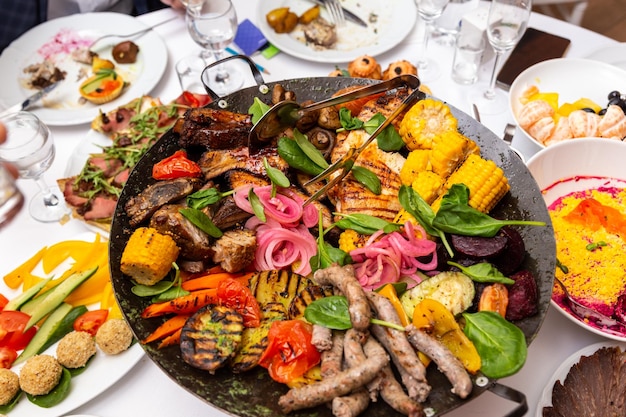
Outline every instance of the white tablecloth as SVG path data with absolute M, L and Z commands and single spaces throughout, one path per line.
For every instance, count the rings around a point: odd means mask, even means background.
M 225 415 L 177 385 L 145 356 L 123 379 L 93 400 L 75 410 L 72 414 L 88 414 L 102 417 L 169 416 L 221 416 Z M 530 347 L 527 363 L 519 374 L 499 381 L 524 393 L 527 397 L 529 408 L 528 416 L 535 416 L 535 408 L 546 381 L 564 359 L 581 348 L 602 339 L 583 330 L 551 308 L 540 331 Z M 27 210 L 23 210 L 12 222 L 0 230 L 0 276 L 11 270 L 43 246 L 74 237 L 86 231 L 84 225 L 74 219 L 65 225 L 38 223 L 29 217 Z M 168 102 L 180 93 L 173 65 L 180 57 L 199 51 L 199 47 L 191 40 L 185 28 L 183 15 L 179 13 L 180 18 L 155 29 L 164 39 L 168 49 L 169 61 L 165 74 L 151 94 Z M 584 57 L 599 48 L 616 44 L 613 40 L 579 27 L 538 14 L 532 14 L 530 25 L 571 39 L 572 43 L 566 57 Z M 452 59 L 452 49 L 432 41 L 429 46 L 429 53 L 437 59 L 446 72 L 437 80 L 428 84 L 436 96 L 471 114 L 470 105 L 466 98 L 469 87 L 460 86 L 450 79 L 449 70 Z M 334 65 L 309 62 L 293 58 L 284 53 L 269 60 L 259 57 L 255 58 L 270 71 L 271 75 L 265 75 L 266 82 L 306 76 L 325 76 L 334 69 Z M 49 183 L 63 176 L 65 168 L 73 151 L 89 129 L 88 125 L 52 128 L 57 149 L 56 161 L 46 175 Z M 488 392 L 447 415 L 453 417 L 490 417 L 501 416 L 514 405 Z M 417 60 L 417 30 L 394 49 L 377 58 L 384 67 L 397 59 Z M 514 121 L 508 113 L 491 117 L 484 116 L 482 122 L 500 137 L 506 123 Z M 256 21 L 256 0 L 234 0 L 240 20 L 247 18 Z M 150 25 L 177 14 L 172 10 L 166 9 L 138 17 L 140 21 Z M 512 143 L 528 157 L 537 151 L 535 146 L 517 135 Z M 18 184 L 28 199 L 36 193 L 34 181 L 19 180 Z M 480 82 L 487 82 L 491 66 L 487 62 L 480 71 Z

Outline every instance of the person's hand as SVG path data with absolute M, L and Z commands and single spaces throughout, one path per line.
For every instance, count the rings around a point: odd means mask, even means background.
M 162 3 L 171 7 L 174 9 L 184 11 L 186 10 L 186 6 L 179 0 L 161 0 Z
M 5 167 L 11 174 L 14 178 L 18 178 L 19 174 L 17 168 L 11 164 L 6 163 L 2 163 Z M 6 128 L 3 123 L 0 122 L 0 144 L 4 143 L 6 140 L 7 133 Z

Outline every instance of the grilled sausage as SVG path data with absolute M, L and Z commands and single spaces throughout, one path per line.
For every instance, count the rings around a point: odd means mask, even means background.
M 359 390 L 347 396 L 337 397 L 332 400 L 331 406 L 332 412 L 335 417 L 355 417 L 362 413 L 368 406 L 370 401 L 369 392 L 365 389 L 359 389 Z
M 332 349 L 332 330 L 326 327 L 320 325 L 314 324 L 312 333 L 311 344 L 320 352 Z
M 331 377 L 341 372 L 342 367 L 344 336 L 344 332 L 340 331 L 332 331 L 332 344 L 331 349 L 321 352 L 321 374 L 323 378 Z
M 407 333 L 408 339 L 414 347 L 428 356 L 437 364 L 438 368 L 448 379 L 453 386 L 452 392 L 461 398 L 465 398 L 472 392 L 472 380 L 460 361 L 441 343 L 437 339 L 422 331 L 411 324 L 407 326 Z
M 352 329 L 346 331 L 344 342 L 344 357 L 346 365 L 350 368 L 355 367 L 367 360 L 367 358 L 363 350 L 363 345 L 367 340 L 369 335 L 363 332 Z M 377 401 L 378 393 L 381 385 L 381 381 L 379 375 L 367 384 L 369 394 L 372 401 Z
M 404 385 L 407 389 L 410 397 L 420 402 L 424 401 L 427 398 L 431 388 L 428 384 L 426 378 L 426 370 L 407 338 L 405 332 L 399 331 L 388 327 L 377 325 L 371 325 L 370 330 L 381 344 L 385 347 L 399 371 Z M 400 320 L 391 302 L 385 297 L 375 292 L 369 292 L 368 297 L 371 305 L 376 312 L 379 319 L 399 325 L 401 324 Z
M 343 295 L 347 298 L 352 325 L 357 330 L 365 330 L 369 327 L 371 316 L 371 310 L 368 303 L 366 294 L 361 286 L 355 276 L 353 265 L 348 265 L 341 267 L 337 265 L 333 265 L 327 268 L 317 270 L 314 274 L 314 280 L 320 285 L 331 285 L 340 290 Z
M 408 396 L 404 391 L 400 383 L 396 379 L 390 366 L 388 364 L 381 372 L 381 385 L 380 394 L 384 401 L 395 410 L 410 417 L 420 417 L 424 416 L 423 409 L 419 403 Z
M 360 364 L 356 367 L 343 371 L 333 377 L 325 378 L 318 382 L 289 390 L 286 394 L 280 397 L 278 403 L 284 413 L 286 413 L 296 410 L 312 407 L 323 404 L 333 399 L 347 394 L 366 384 L 374 378 L 380 371 L 383 367 L 389 363 L 389 358 L 385 351 L 377 344 L 366 343 L 364 347 L 368 360 Z

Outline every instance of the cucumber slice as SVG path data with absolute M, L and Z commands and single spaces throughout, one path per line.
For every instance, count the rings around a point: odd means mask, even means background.
M 47 342 L 38 350 L 37 355 L 43 352 L 52 345 L 58 341 L 73 330 L 73 324 L 76 318 L 88 311 L 87 306 L 81 305 L 73 308 L 61 321 L 59 325 L 50 336 Z
M 20 363 L 37 354 L 59 327 L 63 321 L 63 318 L 74 308 L 69 304 L 63 303 L 55 309 L 47 318 L 26 347 L 14 362 L 14 364 Z
M 18 310 L 26 303 L 39 293 L 52 278 L 48 278 L 41 281 L 8 302 L 4 308 L 4 310 L 9 310 L 13 311 Z
M 31 317 L 24 330 L 25 331 L 34 325 L 59 306 L 70 293 L 94 274 L 99 267 L 97 267 L 81 272 L 72 274 L 62 282 L 45 293 L 41 295 L 42 299 L 39 297 L 32 299 L 23 307 L 22 311 L 25 312 L 28 310 Z

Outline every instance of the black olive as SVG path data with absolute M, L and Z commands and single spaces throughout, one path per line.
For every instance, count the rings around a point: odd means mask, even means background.
M 608 101 L 608 105 L 619 105 L 619 104 L 622 100 L 618 97 L 613 98 Z
M 604 108 L 602 109 L 597 113 L 601 116 L 602 116 L 608 111 L 606 110 L 608 109 Z
M 615 91 L 611 91 L 608 95 L 608 98 L 609 100 L 616 97 L 620 98 L 620 92 L 616 90 L 613 90 Z
M 595 113 L 595 112 L 592 108 L 586 107 L 581 109 L 582 110 L 589 113 Z

